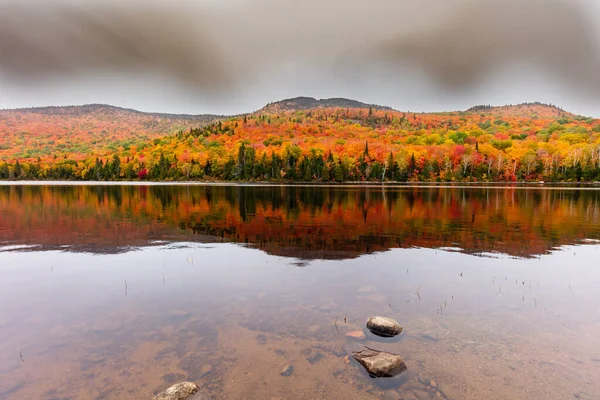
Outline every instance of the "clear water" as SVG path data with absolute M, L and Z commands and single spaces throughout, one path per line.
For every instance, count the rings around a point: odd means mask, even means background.
M 171 384 L 188 379 L 197 382 L 209 399 L 516 399 L 599 399 L 600 390 L 600 191 L 575 189 L 503 188 L 401 188 L 198 186 L 0 186 L 0 399 L 148 399 Z M 399 354 L 406 360 L 408 371 L 395 380 L 371 379 L 348 355 L 366 346 Z M 399 340 L 383 342 L 365 331 L 365 320 L 374 314 L 394 317 L 405 327 Z M 351 339 L 344 334 L 362 329 L 365 340 Z M 295 367 L 289 378 L 279 374 L 289 363 Z

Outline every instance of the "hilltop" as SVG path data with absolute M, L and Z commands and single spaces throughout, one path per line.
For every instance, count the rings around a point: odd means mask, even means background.
M 367 109 L 371 108 L 377 110 L 386 110 L 391 111 L 392 107 L 364 103 L 354 100 L 342 98 L 332 98 L 319 100 L 311 97 L 297 97 L 268 104 L 257 113 L 275 113 L 285 111 L 297 111 L 328 108 L 360 108 Z
M 345 99 L 296 98 L 270 104 L 254 113 L 232 117 L 153 114 L 101 105 L 0 111 L 0 157 L 9 162 L 0 166 L 0 178 L 114 180 L 119 179 L 256 181 L 395 181 L 583 181 L 600 180 L 600 121 L 572 114 L 555 106 L 536 103 L 496 107 L 478 106 L 466 111 L 431 113 L 411 113 Z
M 515 105 L 494 106 L 486 105 L 480 105 L 469 108 L 466 112 L 473 113 L 481 113 L 498 116 L 515 116 L 536 118 L 543 117 L 547 118 L 568 116 L 571 117 L 576 117 L 576 115 L 568 112 L 554 105 L 535 102 L 533 103 L 523 103 Z

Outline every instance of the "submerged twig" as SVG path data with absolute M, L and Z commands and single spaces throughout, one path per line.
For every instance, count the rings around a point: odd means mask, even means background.
M 21 347 L 20 352 L 20 358 L 22 362 L 23 363 L 24 363 L 23 354 L 22 356 L 23 348 L 24 347 Z
M 421 286 L 420 284 L 416 293 L 420 301 L 421 301 L 421 298 L 419 293 L 421 288 Z

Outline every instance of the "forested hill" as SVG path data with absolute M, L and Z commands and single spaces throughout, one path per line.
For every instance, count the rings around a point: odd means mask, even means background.
M 166 127 L 152 129 L 145 139 L 125 143 L 114 140 L 94 144 L 111 143 L 101 152 L 64 152 L 39 158 L 4 156 L 6 163 L 0 164 L 0 179 L 77 179 L 110 180 L 128 179 L 254 181 L 304 181 L 321 182 L 344 181 L 470 181 L 600 181 L 600 120 L 573 115 L 554 106 L 535 103 L 500 107 L 478 106 L 468 111 L 439 113 L 409 113 L 359 103 L 360 107 L 335 106 L 337 101 L 302 98 L 273 103 L 257 113 L 221 119 L 203 126 L 188 120 L 163 120 L 158 117 L 143 116 L 153 123 L 162 122 Z M 134 113 L 123 119 L 109 114 L 110 127 L 106 132 L 116 137 L 143 118 Z M 57 126 L 73 120 L 52 115 Z M 303 109 L 314 101 L 320 102 L 315 108 Z M 24 150 L 32 152 L 35 146 L 26 146 Z M 34 126 L 28 132 L 40 132 Z M 22 122 L 27 115 L 19 114 Z M 23 129 L 12 126 L 13 131 Z M 16 116 L 12 123 L 18 125 Z
M 201 127 L 223 118 L 215 115 L 180 115 L 157 113 L 146 113 L 134 110 L 98 104 L 79 106 L 49 107 L 0 110 L 0 160 L 24 160 L 31 159 L 62 158 L 66 157 L 73 160 L 79 160 L 94 156 L 106 156 L 131 146 L 186 129 Z

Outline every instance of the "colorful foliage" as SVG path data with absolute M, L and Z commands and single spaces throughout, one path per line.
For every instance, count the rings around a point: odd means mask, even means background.
M 0 167 L 0 179 L 60 179 L 113 180 L 129 179 L 172 180 L 340 181 L 593 181 L 600 180 L 600 121 L 571 114 L 552 106 L 528 104 L 503 107 L 477 107 L 465 112 L 419 114 L 369 108 L 319 108 L 310 110 L 268 112 L 272 107 L 254 114 L 226 119 L 204 127 L 189 127 L 174 134 L 157 135 L 153 140 L 139 138 L 133 143 L 104 147 L 91 157 L 78 153 L 35 161 L 30 158 L 22 158 L 18 169 L 16 164 L 17 156 Z M 122 128 L 115 122 L 115 132 Z

